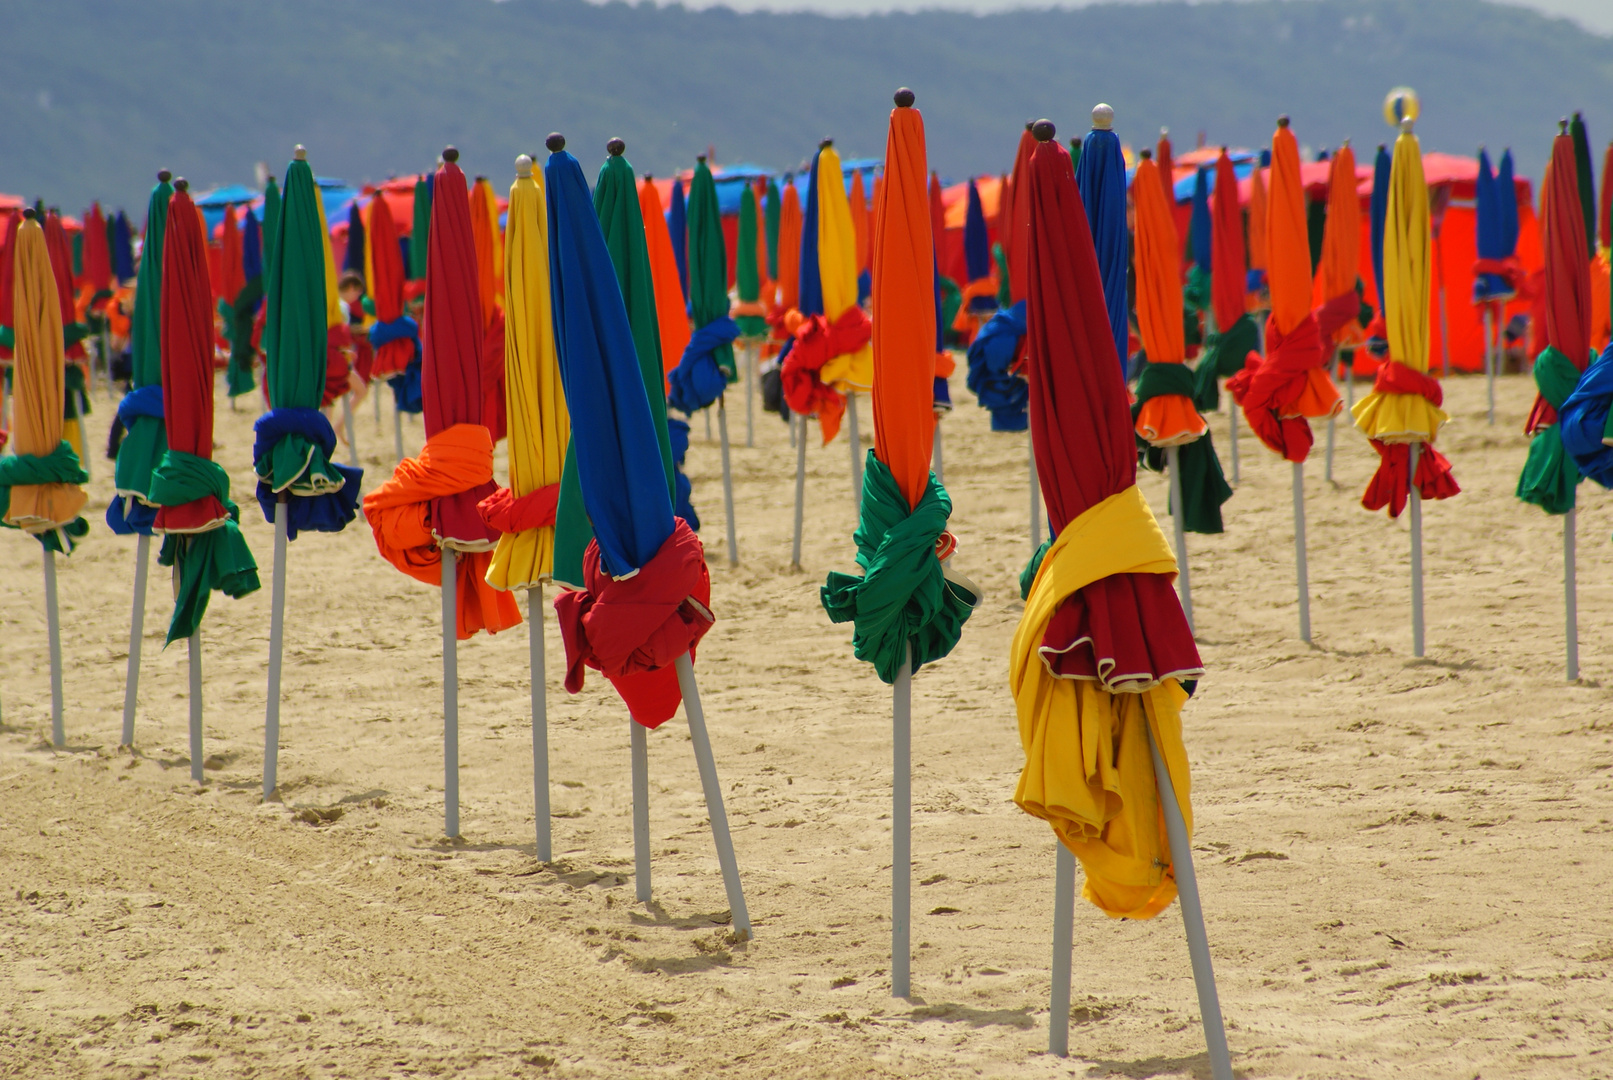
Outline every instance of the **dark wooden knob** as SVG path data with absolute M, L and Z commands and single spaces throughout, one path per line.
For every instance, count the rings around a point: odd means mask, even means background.
M 610 156 L 615 157 L 619 157 L 623 155 L 625 151 L 625 141 L 618 137 L 610 139 L 607 143 L 607 151 Z
M 166 169 L 158 171 L 157 178 L 160 183 L 166 183 L 170 181 L 172 177 L 172 173 Z
M 442 153 L 443 160 L 447 163 L 456 163 L 459 157 L 459 151 L 454 146 L 447 146 Z
M 895 92 L 894 99 L 895 104 L 899 108 L 908 108 L 912 107 L 916 99 L 915 95 L 912 90 L 906 87 L 902 87 Z
M 566 144 L 566 140 L 562 134 L 556 132 L 550 134 L 545 141 L 546 148 L 552 153 L 557 153 L 563 150 Z
M 1031 131 L 1035 139 L 1039 142 L 1045 143 L 1053 139 L 1056 133 L 1055 125 L 1049 120 L 1042 119 L 1035 122 L 1031 127 Z

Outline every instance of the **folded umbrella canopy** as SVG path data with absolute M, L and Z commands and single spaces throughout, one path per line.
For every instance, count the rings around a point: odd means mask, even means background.
M 969 338 L 967 386 L 980 405 L 991 412 L 991 430 L 1001 432 L 1026 431 L 1026 382 L 1020 368 L 1025 319 L 1024 308 L 1015 303 L 997 310 L 997 281 L 988 278 L 990 261 L 986 253 L 986 228 L 976 185 L 970 180 L 968 212 L 965 219 L 964 244 L 970 282 L 964 289 L 962 309 L 954 326 Z M 1000 220 L 1012 222 L 1013 193 L 1007 186 L 999 188 Z M 981 314 L 990 313 L 983 323 L 967 313 L 972 309 Z
M 1189 773 L 1179 713 L 1187 697 L 1181 684 L 1204 672 L 1172 583 L 1176 567 L 1171 551 L 1135 481 L 1136 458 L 1124 380 L 1108 327 L 1099 265 L 1068 155 L 1053 139 L 1053 124 L 1042 121 L 1028 175 L 1031 221 L 1028 262 L 1032 437 L 1049 512 L 1058 538 L 1039 565 L 1011 648 L 1009 679 L 1027 759 L 1013 798 L 1024 811 L 1049 822 L 1060 842 L 1050 1045 L 1055 1054 L 1067 1053 L 1069 966 L 1075 854 L 1085 867 L 1084 897 L 1111 917 L 1152 918 L 1181 893 L 1214 1076 L 1231 1078 L 1191 867 Z
M 893 686 L 894 757 L 893 786 L 893 997 L 909 997 L 911 852 L 910 835 L 910 680 L 914 671 L 949 654 L 979 596 L 973 586 L 947 575 L 941 562 L 956 546 L 946 527 L 952 503 L 931 470 L 935 353 L 928 335 L 935 316 L 935 265 L 926 188 L 927 156 L 922 115 L 913 107 L 914 95 L 905 89 L 898 91 L 890 118 L 871 285 L 873 303 L 881 314 L 873 329 L 875 447 L 867 457 L 860 520 L 854 536 L 861 576 L 830 572 L 819 596 L 832 622 L 854 621 L 853 647 L 856 658 L 871 662 L 882 681 Z
M 1031 130 L 1031 124 L 1027 123 L 1019 138 L 1008 190 L 1007 227 L 1000 238 L 1008 264 L 1008 283 L 1010 304 L 1017 303 L 1027 296 L 1026 284 L 1029 225 L 1029 187 L 1026 179 L 1029 162 L 1037 144 Z
M 161 298 L 162 264 L 167 213 L 172 195 L 171 174 L 162 169 L 149 200 L 130 334 L 131 390 L 118 405 L 118 417 L 124 429 L 114 468 L 114 495 L 106 511 L 106 523 L 116 534 L 149 536 L 155 511 L 144 501 L 150 489 L 151 474 L 166 449 L 161 381 Z M 143 547 L 137 554 L 136 580 L 143 582 L 145 560 Z
M 614 138 L 607 145 L 607 157 L 596 179 L 592 205 L 628 316 L 629 326 L 651 416 L 667 490 L 673 497 L 675 511 L 687 509 L 687 482 L 679 483 L 671 445 L 659 331 L 660 316 L 649 258 L 647 239 L 634 184 L 634 174 L 622 141 Z M 585 554 L 597 526 L 586 508 L 577 461 L 576 430 L 573 426 L 560 490 L 555 537 L 554 579 L 571 588 L 582 588 L 585 578 Z M 681 514 L 693 529 L 692 510 Z
M 989 312 L 995 309 L 998 286 L 992 268 L 989 235 L 980 194 L 975 179 L 969 179 L 967 187 L 967 199 L 963 234 L 964 256 L 967 280 L 964 284 L 963 312 Z M 972 324 L 967 324 L 971 330 L 976 329 Z M 999 201 L 1003 196 L 999 190 Z
M 88 466 L 82 417 L 90 412 L 83 361 L 86 355 L 82 341 L 89 334 L 88 325 L 78 320 L 74 302 L 72 245 L 68 239 L 58 211 L 51 209 L 45 215 L 44 231 L 56 285 L 59 318 L 63 324 L 65 368 L 64 375 L 64 437 L 74 448 L 88 472 Z
M 857 277 L 858 302 L 862 303 L 867 297 L 871 286 L 870 267 L 871 244 L 869 203 L 861 169 L 853 169 L 848 192 L 848 199 L 855 253 L 854 259 Z
M 690 330 L 687 308 L 680 283 L 677 261 L 672 246 L 671 235 L 655 184 L 647 175 L 639 189 L 639 202 L 652 278 L 661 350 L 663 372 L 668 372 L 676 366 L 689 342 Z
M 678 270 L 680 287 L 686 307 L 688 303 L 688 277 L 687 254 L 688 233 L 687 229 L 685 191 L 681 177 L 674 179 L 669 199 L 668 224 L 674 255 Z
M 366 286 L 368 295 L 373 302 L 376 321 L 368 333 L 374 351 L 372 377 L 387 380 L 405 378 L 411 365 L 419 367 L 419 330 L 417 322 L 404 312 L 406 269 L 394 218 L 386 199 L 377 196 L 370 204 L 366 241 L 370 249 L 366 259 L 369 270 Z
M 1596 248 L 1596 225 L 1597 219 L 1593 169 L 1590 153 L 1588 135 L 1582 113 L 1576 109 L 1570 123 L 1570 134 L 1574 148 L 1574 170 L 1577 191 L 1581 207 L 1581 219 L 1586 233 L 1587 251 L 1594 252 Z
M 248 207 L 244 227 L 238 222 L 235 205 L 225 207 L 220 248 L 221 288 L 216 301 L 218 313 L 224 322 L 225 337 L 230 341 L 230 354 L 226 374 L 227 393 L 232 398 L 249 393 L 254 389 L 253 363 L 256 351 L 251 339 L 257 306 L 262 297 L 261 237 L 258 233 L 257 218 Z M 252 248 L 252 267 L 248 266 L 248 245 Z
M 1187 325 L 1197 328 L 1197 316 L 1210 307 L 1212 244 L 1210 204 L 1210 165 L 1200 165 L 1195 172 L 1193 191 L 1191 196 L 1185 257 L 1189 264 L 1186 268 L 1183 291 Z M 1174 192 L 1167 198 L 1167 205 L 1174 205 Z
M 432 195 L 432 179 L 430 174 L 422 174 L 415 184 L 410 238 L 408 280 L 417 284 L 423 293 L 428 261 Z
M 832 144 L 820 148 L 812 176 L 817 189 L 816 241 L 819 294 L 822 307 L 821 314 L 828 326 L 837 326 L 861 313 L 857 301 L 855 241 L 848 198 L 842 180 L 843 172 L 839 156 Z M 844 351 L 834 351 L 818 371 L 822 381 L 842 393 L 865 392 L 871 388 L 873 376 L 872 346 L 866 343 Z M 861 315 L 861 322 L 867 323 L 867 315 Z
M 1127 186 L 1124 156 L 1118 136 L 1112 130 L 1114 111 L 1108 104 L 1100 104 L 1092 110 L 1092 129 L 1085 140 L 1075 176 L 1089 224 L 1100 272 L 1107 318 L 1123 379 L 1126 371 L 1129 335 L 1127 277 L 1130 262 L 1129 233 L 1126 222 Z
M 1246 309 L 1247 265 L 1242 210 L 1239 203 L 1237 178 L 1225 146 L 1215 161 L 1215 181 L 1210 213 L 1210 313 L 1213 320 L 1195 368 L 1195 405 L 1202 411 L 1220 408 L 1219 378 L 1233 376 L 1244 367 L 1247 355 L 1258 348 L 1258 328 Z
M 1475 304 L 1486 304 L 1509 300 L 1517 294 L 1522 272 L 1514 251 L 1516 235 L 1508 237 L 1506 203 L 1512 203 L 1512 218 L 1516 219 L 1516 193 L 1509 185 L 1504 189 L 1495 178 L 1487 151 L 1481 147 L 1478 154 L 1478 171 L 1475 201 L 1477 258 L 1474 265 L 1473 300 Z
M 1324 348 L 1336 370 L 1345 355 L 1341 350 L 1359 340 L 1361 299 L 1358 292 L 1361 221 L 1354 152 L 1346 141 L 1329 159 L 1329 185 L 1319 264 L 1315 277 L 1313 300 L 1321 300 L 1314 312 Z M 1336 415 L 1328 415 L 1325 467 L 1325 479 L 1332 482 Z
M 741 336 L 749 338 L 761 337 L 767 332 L 766 308 L 762 301 L 762 269 L 765 264 L 759 256 L 758 246 L 759 235 L 757 206 L 754 190 L 748 184 L 742 189 L 738 221 L 735 280 L 738 303 L 732 311 Z
M 584 558 L 584 589 L 561 594 L 554 602 L 567 654 L 566 688 L 580 691 L 586 666 L 603 672 L 626 702 L 635 727 L 654 728 L 672 717 L 681 699 L 685 705 L 736 930 L 748 936 L 750 928 L 694 677 L 693 651 L 712 623 L 709 578 L 699 540 L 687 524 L 674 516 L 656 424 L 622 290 L 581 169 L 557 133 L 546 141 L 551 153 L 545 167 L 554 330 L 583 501 L 595 531 Z M 649 899 L 647 810 L 643 734 L 635 732 L 635 844 L 640 899 Z
M 1270 308 L 1268 287 L 1269 247 L 1267 238 L 1269 217 L 1269 202 L 1265 180 L 1271 159 L 1269 150 L 1264 150 L 1256 167 L 1252 169 L 1247 224 L 1249 248 L 1249 267 L 1247 279 L 1247 291 L 1255 296 L 1258 309 Z
M 470 194 L 471 231 L 474 244 L 478 291 L 483 329 L 483 397 L 481 421 L 490 431 L 495 443 L 503 439 L 506 433 L 503 349 L 504 341 L 504 242 L 499 226 L 497 201 L 487 177 L 477 177 Z
M 688 265 L 689 311 L 694 330 L 677 367 L 668 373 L 670 406 L 689 415 L 715 404 L 722 396 L 728 384 L 738 379 L 732 343 L 740 330 L 729 314 L 726 255 L 714 179 L 703 155 L 698 160 L 688 195 Z
M 133 280 L 136 276 L 131 227 L 125 212 L 120 209 L 115 217 L 108 222 L 108 229 L 114 279 L 119 283 Z
M 0 458 L 0 525 L 23 530 L 38 538 L 44 549 L 44 577 L 52 692 L 52 742 L 57 748 L 65 745 L 62 699 L 63 682 L 55 555 L 72 553 L 75 538 L 86 536 L 89 524 L 78 515 L 88 498 L 81 485 L 90 479 L 63 435 L 64 355 L 60 303 L 45 234 L 32 207 L 23 212 L 24 218 L 5 254 L 13 265 L 11 326 L 14 334 L 13 453 Z

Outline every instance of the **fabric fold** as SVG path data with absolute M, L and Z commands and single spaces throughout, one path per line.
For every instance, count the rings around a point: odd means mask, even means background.
M 1021 301 L 1011 307 L 997 311 L 981 328 L 967 351 L 968 371 L 965 384 L 982 406 L 991 412 L 991 430 L 1001 432 L 1024 431 L 1028 426 L 1027 406 L 1028 392 L 1025 378 L 1017 369 L 1027 328 L 1025 303 Z

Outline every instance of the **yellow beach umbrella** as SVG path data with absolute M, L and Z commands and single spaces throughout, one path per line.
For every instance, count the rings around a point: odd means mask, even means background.
M 818 248 L 824 315 L 831 324 L 858 302 L 856 236 L 840 158 L 830 144 L 821 150 L 818 162 Z M 820 369 L 819 378 L 842 393 L 869 391 L 873 384 L 873 356 L 871 342 L 854 351 L 831 359 Z

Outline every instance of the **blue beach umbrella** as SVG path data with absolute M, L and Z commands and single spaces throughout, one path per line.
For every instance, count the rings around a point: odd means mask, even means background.
M 131 227 L 126 213 L 120 208 L 112 225 L 112 234 L 111 251 L 115 278 L 121 283 L 133 279 L 136 274 L 134 262 Z
M 1385 146 L 1380 144 L 1375 158 L 1373 187 L 1370 203 L 1370 226 L 1373 269 L 1378 288 L 1380 315 L 1384 310 L 1383 294 L 1384 290 L 1383 265 L 1384 233 L 1388 207 L 1392 160 Z
M 818 158 L 815 154 L 809 174 L 802 224 L 800 255 L 799 292 L 797 310 L 805 317 L 824 314 L 822 283 L 818 245 Z
M 668 222 L 674 255 L 678 270 L 679 282 L 686 307 L 689 294 L 688 281 L 687 241 L 688 237 L 684 189 L 680 178 L 674 180 L 671 192 Z
M 989 247 L 989 237 L 981 200 L 976 183 L 972 179 L 968 182 L 966 214 L 963 239 L 968 285 L 990 277 L 991 257 Z M 971 310 L 982 309 L 989 310 L 996 306 L 994 297 L 977 296 L 970 301 Z
M 1211 216 L 1209 202 L 1209 182 L 1210 170 L 1208 166 L 1199 166 L 1194 179 L 1189 233 L 1193 264 L 1207 274 L 1210 270 L 1212 258 L 1211 229 Z
M 1083 143 L 1080 157 L 1075 170 L 1077 184 L 1088 216 L 1099 266 L 1109 320 L 1120 364 L 1124 371 L 1128 357 L 1127 276 L 1129 241 L 1126 219 L 1127 186 L 1124 159 L 1119 138 L 1112 130 L 1113 109 L 1101 104 L 1093 109 L 1093 128 Z

